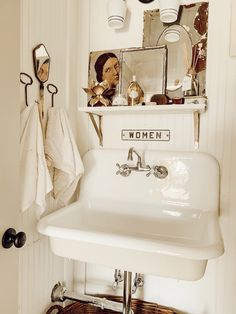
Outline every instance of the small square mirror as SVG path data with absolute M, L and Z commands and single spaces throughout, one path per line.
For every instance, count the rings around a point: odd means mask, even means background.
M 152 95 L 157 94 L 165 94 L 166 85 L 167 55 L 167 50 L 166 46 L 155 46 L 157 47 L 143 48 L 137 48 L 125 49 L 121 50 L 121 84 L 120 89 L 122 94 L 126 96 L 128 87 L 131 81 L 133 76 L 135 76 L 138 83 L 142 89 L 144 93 L 144 101 L 149 102 Z

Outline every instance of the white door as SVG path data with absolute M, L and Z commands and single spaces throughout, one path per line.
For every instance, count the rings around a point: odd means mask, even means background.
M 20 0 L 15 0 L 7 1 L 0 0 L 0 235 L 1 239 L 0 246 L 0 313 L 9 314 L 18 314 L 19 259 L 19 250 L 13 246 L 9 249 L 4 249 L 1 244 L 4 231 L 12 226 L 18 232 L 19 225 L 19 93 L 20 37 Z

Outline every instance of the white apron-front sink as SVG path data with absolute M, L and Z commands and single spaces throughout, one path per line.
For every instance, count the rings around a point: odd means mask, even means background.
M 211 156 L 207 154 L 191 152 L 173 152 L 147 151 L 143 152 L 144 161 L 151 166 L 162 165 L 168 168 L 168 176 L 164 179 L 158 179 L 152 175 L 148 178 L 143 172 L 132 172 L 127 178 L 116 174 L 117 169 L 116 163 L 125 163 L 134 166 L 136 161 L 127 161 L 127 150 L 118 150 L 96 149 L 88 152 L 84 157 L 85 174 L 81 181 L 80 196 L 78 201 L 41 219 L 38 224 L 39 232 L 50 237 L 52 251 L 57 255 L 83 261 L 100 264 L 119 269 L 187 280 L 196 280 L 203 277 L 208 260 L 220 256 L 223 252 L 223 244 L 220 231 L 218 218 L 219 196 L 219 167 L 217 161 Z

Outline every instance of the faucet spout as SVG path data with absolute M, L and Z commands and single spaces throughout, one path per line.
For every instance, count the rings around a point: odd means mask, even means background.
M 133 160 L 133 149 L 135 148 L 131 147 L 128 152 L 128 156 L 127 159 L 129 160 Z
M 128 152 L 128 160 L 133 160 L 133 153 L 137 156 L 138 160 L 137 165 L 139 166 L 143 165 L 142 164 L 141 156 L 135 151 L 133 147 L 131 147 Z
M 149 165 L 144 166 L 142 162 L 142 159 L 140 155 L 135 151 L 133 147 L 131 147 L 128 152 L 128 160 L 133 160 L 133 155 L 134 153 L 137 157 L 138 158 L 136 166 L 128 167 L 132 170 L 137 171 L 150 171 L 151 169 Z

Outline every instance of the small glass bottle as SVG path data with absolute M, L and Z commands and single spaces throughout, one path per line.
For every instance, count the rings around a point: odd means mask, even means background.
M 185 90 L 184 92 L 184 96 L 198 96 L 199 94 L 199 83 L 197 78 L 196 75 L 192 75 L 191 78 L 191 88 L 189 90 Z
M 199 83 L 195 69 L 191 67 L 192 68 L 189 68 L 188 72 L 184 79 L 185 80 L 185 84 L 183 80 L 183 83 L 182 89 L 183 91 L 183 96 L 199 96 Z M 184 87 L 186 88 L 183 88 Z
M 138 105 L 138 104 L 143 102 L 144 97 L 144 93 L 142 89 L 139 84 L 138 84 L 136 80 L 136 76 L 134 74 L 132 80 L 130 83 L 127 90 L 128 105 L 132 106 L 134 105 Z

